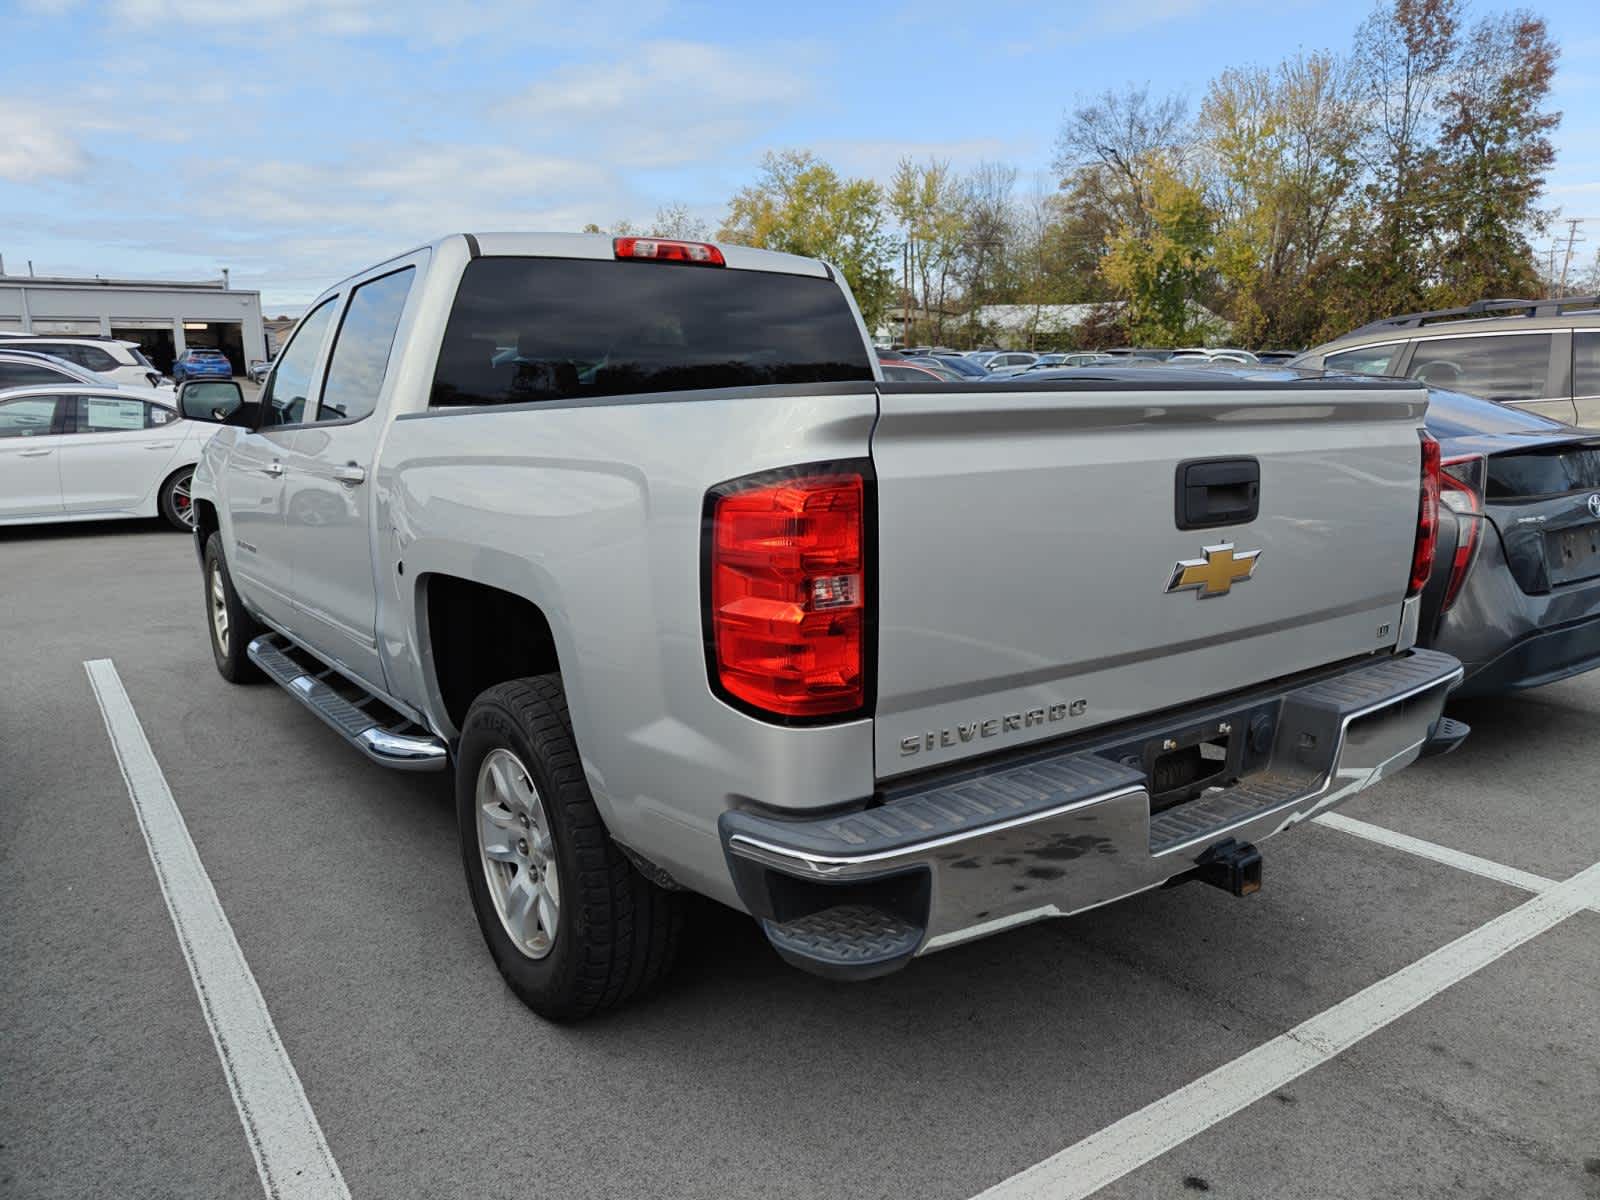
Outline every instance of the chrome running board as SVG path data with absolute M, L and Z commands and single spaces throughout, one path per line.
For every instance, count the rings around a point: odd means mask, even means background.
M 278 634 L 265 634 L 248 643 L 247 656 L 267 675 L 375 763 L 395 769 L 417 771 L 444 769 L 448 764 L 448 748 L 444 741 L 397 713 Z

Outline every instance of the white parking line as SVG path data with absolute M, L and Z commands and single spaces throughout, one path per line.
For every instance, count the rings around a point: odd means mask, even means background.
M 214 1041 L 265 1192 L 271 1200 L 348 1200 L 350 1195 L 297 1074 L 281 1042 L 264 1001 L 113 663 L 103 658 L 85 663 L 206 1021 Z
M 1540 893 L 1556 885 L 1555 880 L 1501 864 L 1336 813 L 1326 813 L 1313 819 L 1316 823 L 1383 845 L 1534 893 Z
M 980 1200 L 1081 1200 L 1291 1082 L 1573 914 L 1600 902 L 1600 863 L 1566 881 L 1555 884 L 1516 907 L 1240 1057 L 980 1194 Z

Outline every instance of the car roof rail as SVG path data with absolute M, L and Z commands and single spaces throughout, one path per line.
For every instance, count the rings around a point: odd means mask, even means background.
M 1347 336 L 1394 329 L 1413 328 L 1435 322 L 1490 317 L 1539 317 L 1564 315 L 1570 310 L 1585 310 L 1600 306 L 1600 296 L 1590 295 L 1537 299 L 1483 299 L 1461 307 L 1398 315 L 1374 321 L 1360 327 Z

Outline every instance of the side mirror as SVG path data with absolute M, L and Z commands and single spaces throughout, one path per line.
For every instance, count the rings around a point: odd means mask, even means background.
M 189 380 L 179 385 L 177 396 L 179 410 L 185 419 L 218 424 L 240 424 L 245 408 L 242 390 L 238 383 L 230 380 Z

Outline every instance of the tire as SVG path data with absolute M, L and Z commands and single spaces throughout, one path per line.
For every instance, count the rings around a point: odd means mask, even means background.
M 263 677 L 259 668 L 249 658 L 246 649 L 250 641 L 265 630 L 245 609 L 231 582 L 222 549 L 221 534 L 213 532 L 207 540 L 204 552 L 202 573 L 208 634 L 217 669 L 224 679 L 237 684 L 255 682 Z
M 192 499 L 190 492 L 195 466 L 191 464 L 176 471 L 161 485 L 158 494 L 158 506 L 160 514 L 171 526 L 181 532 L 193 533 L 195 518 Z
M 503 683 L 483 692 L 473 703 L 464 722 L 456 763 L 458 828 L 469 893 L 482 935 L 507 985 L 530 1009 L 555 1022 L 581 1019 L 639 997 L 666 977 L 676 956 L 683 922 L 682 896 L 647 881 L 609 836 L 590 793 L 574 741 L 561 679 L 553 674 Z M 546 922 L 530 919 L 554 898 L 554 935 L 516 936 Z M 522 887 L 543 897 L 525 905 L 509 901 Z M 521 925 L 502 915 L 502 905 L 529 912 Z M 511 792 L 523 803 L 530 820 L 519 824 Z

